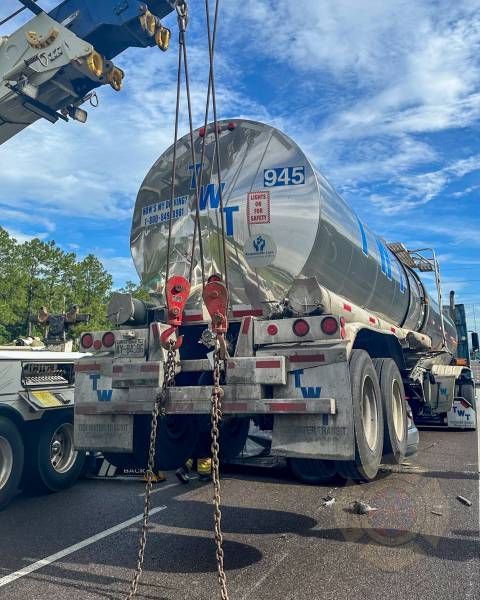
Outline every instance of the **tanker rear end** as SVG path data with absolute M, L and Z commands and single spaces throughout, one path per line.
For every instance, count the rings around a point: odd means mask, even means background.
M 324 481 L 338 472 L 348 478 L 368 480 L 376 476 L 381 460 L 399 463 L 406 453 L 409 417 L 432 408 L 442 415 L 451 409 L 463 370 L 452 361 L 457 338 L 453 323 L 427 294 L 410 255 L 399 243 L 390 247 L 358 218 L 291 139 L 269 125 L 240 119 L 218 123 L 222 179 L 216 174 L 213 127 L 194 132 L 196 157 L 200 157 L 205 142 L 204 162 L 192 164 L 188 135 L 178 141 L 173 199 L 171 195 L 173 148 L 168 149 L 148 172 L 137 197 L 131 232 L 132 257 L 142 283 L 152 296 L 149 304 L 117 293 L 108 311 L 116 328 L 82 339 L 83 348 L 97 351 L 77 366 L 76 442 L 80 448 L 107 452 L 112 463 L 146 466 L 151 412 L 155 402 L 162 415 L 157 443 L 157 468 L 177 468 L 193 453 L 209 452 L 210 441 L 209 420 L 212 379 L 212 356 L 217 339 L 202 298 L 207 283 L 229 292 L 226 357 L 221 366 L 222 408 L 221 447 L 224 458 L 242 451 L 251 421 L 272 433 L 272 453 L 287 457 L 296 475 L 307 481 Z M 169 331 L 172 320 L 164 299 L 166 285 L 186 278 L 192 287 L 183 307 L 180 329 Z M 175 352 L 175 385 L 163 391 L 168 354 L 165 339 L 176 339 L 183 334 L 183 343 Z M 197 193 L 202 251 L 193 243 Z M 223 260 L 222 217 L 224 221 L 226 268 Z

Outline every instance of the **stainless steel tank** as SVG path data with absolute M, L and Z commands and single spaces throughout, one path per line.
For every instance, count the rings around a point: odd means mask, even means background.
M 232 304 L 268 315 L 271 304 L 285 298 L 295 276 L 315 276 L 320 284 L 391 323 L 430 335 L 435 348 L 440 348 L 442 341 L 440 314 L 437 304 L 431 299 L 425 304 L 423 300 L 426 293 L 416 274 L 404 266 L 387 247 L 383 239 L 375 235 L 345 202 L 305 155 L 295 142 L 277 129 L 259 122 L 238 119 L 219 122 L 219 136 L 229 283 Z M 209 126 L 205 135 L 202 128 L 193 133 L 197 165 L 193 167 L 188 134 L 178 142 L 171 244 L 170 276 L 174 274 L 188 276 L 192 251 L 195 178 L 198 174 L 203 136 L 206 144 L 203 174 L 200 191 L 200 216 L 206 275 L 223 271 L 219 203 L 219 183 L 215 166 L 215 147 L 213 129 Z M 131 232 L 131 249 L 134 263 L 143 285 L 152 292 L 162 292 L 165 281 L 166 258 L 170 209 L 173 146 L 160 156 L 143 181 L 136 200 Z M 201 302 L 201 273 L 197 243 L 194 253 L 192 292 L 187 308 L 198 307 Z M 445 324 L 448 339 L 457 335 L 453 324 L 447 317 Z

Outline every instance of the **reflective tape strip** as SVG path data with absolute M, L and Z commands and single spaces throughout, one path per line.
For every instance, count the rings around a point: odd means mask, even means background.
M 144 372 L 157 372 L 159 369 L 159 363 L 153 363 L 149 364 L 143 364 L 140 368 L 141 371 Z
M 242 331 L 240 332 L 244 335 L 247 335 L 249 331 L 251 322 L 252 321 L 251 316 L 248 316 L 244 321 L 242 327 Z
M 290 402 L 278 402 L 274 403 L 267 403 L 268 406 L 271 412 L 288 412 L 293 411 L 302 412 L 306 412 L 306 403 Z
M 92 363 L 94 364 L 79 364 L 75 365 L 75 372 L 85 372 L 96 371 L 100 371 L 100 364 Z
M 112 371 L 114 372 L 112 373 L 121 373 L 123 372 L 123 368 L 124 367 L 116 365 L 118 366 L 114 366 Z
M 231 413 L 240 412 L 248 412 L 249 408 L 249 403 L 247 402 L 222 402 L 222 410 L 225 412 L 233 412 Z
M 188 315 L 184 314 L 183 319 L 184 322 L 192 322 L 203 321 L 203 314 L 194 314 Z
M 277 360 L 257 360 L 256 363 L 256 368 L 281 368 L 281 361 Z
M 325 360 L 325 355 L 323 354 L 320 354 L 316 355 L 295 355 L 288 357 L 289 361 L 292 363 L 315 362 L 324 362 Z
M 262 316 L 263 314 L 263 310 L 261 309 L 250 309 L 246 310 L 233 310 L 232 312 L 232 316 L 235 317 L 256 316 Z
M 352 306 L 348 304 L 344 303 L 343 306 L 343 308 L 345 311 L 352 312 Z
M 376 320 L 375 317 L 370 316 L 369 319 L 369 320 L 372 324 L 376 324 Z

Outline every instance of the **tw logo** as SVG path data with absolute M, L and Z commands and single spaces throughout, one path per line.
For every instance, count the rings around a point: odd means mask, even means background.
M 453 405 L 453 413 L 460 417 L 465 417 L 468 422 L 470 418 L 470 414 L 466 413 L 465 409 L 457 407 L 456 405 Z
M 99 390 L 97 386 L 99 380 L 101 376 L 98 374 L 92 374 L 89 376 L 92 382 L 92 386 L 94 391 L 96 391 L 97 395 L 98 401 L 111 401 L 112 397 L 113 389 L 105 390 Z
M 226 184 L 225 182 L 221 182 L 220 186 L 210 183 L 206 185 L 201 185 L 199 191 L 199 211 L 205 210 L 209 207 L 214 210 L 219 208 L 220 201 L 220 193 L 223 193 Z M 223 211 L 225 218 L 225 231 L 227 236 L 234 236 L 234 213 L 239 212 L 239 206 L 225 206 L 224 204 Z M 199 175 L 201 163 L 195 163 L 195 170 L 192 163 L 188 166 L 188 170 L 192 173 L 190 189 L 195 190 L 197 183 L 197 178 Z
M 303 369 L 293 371 L 295 380 L 295 387 L 300 389 L 302 393 L 303 398 L 320 398 L 321 391 L 321 387 L 305 387 L 301 385 L 301 375 L 303 375 L 304 371 Z

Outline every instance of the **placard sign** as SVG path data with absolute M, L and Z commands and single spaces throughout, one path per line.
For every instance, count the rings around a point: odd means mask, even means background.
M 247 195 L 247 220 L 248 224 L 261 224 L 270 223 L 270 191 L 259 191 L 257 192 L 249 192 Z

